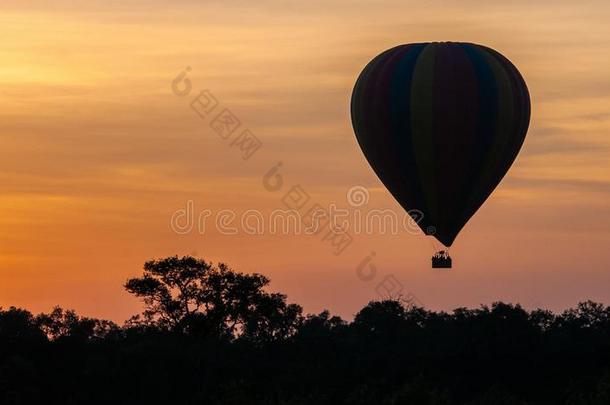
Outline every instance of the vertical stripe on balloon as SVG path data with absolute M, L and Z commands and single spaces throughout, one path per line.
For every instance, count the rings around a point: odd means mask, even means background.
M 436 198 L 434 181 L 435 177 L 434 170 L 434 144 L 431 136 L 434 126 L 433 102 L 434 86 L 434 70 L 436 55 L 436 46 L 429 44 L 422 50 L 415 67 L 410 94 L 411 104 L 411 139 L 419 176 L 421 182 L 428 213 L 429 222 L 435 225 L 438 219 L 438 202 Z

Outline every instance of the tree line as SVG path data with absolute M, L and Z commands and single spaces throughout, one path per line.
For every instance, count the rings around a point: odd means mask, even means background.
M 459 308 L 451 312 L 430 311 L 396 298 L 367 303 L 349 322 L 326 311 L 316 314 L 304 314 L 300 305 L 288 303 L 286 295 L 268 291 L 269 279 L 261 274 L 243 274 L 223 264 L 215 265 L 199 258 L 178 256 L 145 262 L 142 276 L 126 280 L 125 291 L 143 300 L 143 311 L 120 326 L 110 321 L 84 317 L 56 306 L 50 313 L 34 314 L 18 307 L 0 308 L 0 404 L 157 404 L 354 404 L 475 405 L 610 404 L 610 308 L 588 300 L 559 314 L 540 309 L 528 311 L 519 305 L 499 302 L 473 309 Z

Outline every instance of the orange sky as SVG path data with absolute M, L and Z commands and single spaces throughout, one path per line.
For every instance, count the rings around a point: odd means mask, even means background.
M 326 308 L 347 318 L 377 295 L 376 286 L 391 274 L 426 307 L 447 309 L 504 300 L 557 310 L 589 298 L 610 304 L 610 137 L 610 5 L 607 1 L 503 2 L 472 1 L 390 2 L 305 2 L 263 1 L 254 6 L 247 2 L 88 1 L 37 2 L 3 1 L 0 10 L 0 227 L 0 306 L 17 305 L 44 312 L 58 303 L 87 315 L 123 320 L 140 309 L 140 304 L 121 289 L 126 278 L 139 274 L 145 259 L 192 253 L 213 261 L 224 260 L 241 271 L 266 273 L 272 280 L 272 286 L 311 312 Z M 434 271 L 428 268 L 432 247 L 428 238 L 403 232 L 397 235 L 354 235 L 354 242 L 338 257 L 320 237 L 271 235 L 223 235 L 213 229 L 179 235 L 170 228 L 171 215 L 192 200 L 194 212 L 232 210 L 239 214 L 253 208 L 266 214 L 282 206 L 281 198 L 292 185 L 300 184 L 314 202 L 347 207 L 346 192 L 356 185 L 369 190 L 368 208 L 401 209 L 381 185 L 361 154 L 351 130 L 348 106 L 353 83 L 363 66 L 381 51 L 398 44 L 434 40 L 470 41 L 494 47 L 512 60 L 524 75 L 532 97 L 532 120 L 524 148 L 504 181 L 461 233 L 451 250 L 455 263 L 453 271 Z M 221 139 L 188 105 L 202 89 L 207 89 L 264 143 L 250 160 L 242 160 L 237 149 Z M 263 175 L 280 160 L 284 189 L 271 193 L 262 186 Z M 193 92 L 184 98 L 173 94 L 170 82 L 188 65 Z M 377 273 L 371 281 L 360 280 L 355 269 L 372 250 Z

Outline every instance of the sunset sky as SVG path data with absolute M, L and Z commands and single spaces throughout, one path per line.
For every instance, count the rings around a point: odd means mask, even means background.
M 610 1 L 398 1 L 394 2 L 258 1 L 28 1 L 4 0 L 0 10 L 0 306 L 18 305 L 36 312 L 49 310 L 55 305 L 76 309 L 79 313 L 121 321 L 140 310 L 140 303 L 122 290 L 126 278 L 139 275 L 145 260 L 172 255 L 195 255 L 215 262 L 222 261 L 243 272 L 260 272 L 272 278 L 271 289 L 286 293 L 289 301 L 302 304 L 308 313 L 327 309 L 348 318 L 369 301 L 378 298 L 377 287 L 390 275 L 427 308 L 447 310 L 501 300 L 560 310 L 587 298 L 610 304 Z M 172 215 L 193 201 L 194 218 L 204 211 L 232 210 L 238 216 L 251 209 L 266 214 L 283 207 L 282 198 L 293 185 L 300 185 L 314 203 L 347 208 L 346 192 L 356 186 L 368 189 L 368 203 L 363 208 L 402 211 L 371 170 L 357 144 L 351 128 L 349 102 L 354 81 L 366 63 L 383 50 L 404 43 L 448 40 L 474 42 L 499 50 L 519 68 L 529 86 L 533 114 L 524 147 L 505 179 L 463 230 L 451 249 L 455 264 L 451 271 L 431 270 L 432 241 L 420 233 L 353 235 L 353 243 L 339 256 L 321 236 L 222 234 L 210 226 L 180 235 L 171 228 Z M 243 160 L 237 147 L 217 135 L 209 123 L 225 107 L 241 121 L 263 144 L 250 159 Z M 192 100 L 205 88 L 219 101 L 219 107 L 203 119 L 189 106 Z M 263 176 L 280 161 L 284 185 L 278 192 L 263 187 Z M 192 90 L 187 96 L 175 96 L 171 83 L 188 66 Z M 358 277 L 356 267 L 372 252 L 377 274 L 368 282 Z

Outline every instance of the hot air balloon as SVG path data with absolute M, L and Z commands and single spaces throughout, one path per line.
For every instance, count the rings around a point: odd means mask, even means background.
M 426 235 L 431 235 L 448 248 L 452 245 L 459 232 L 497 186 L 515 159 L 525 139 L 530 117 L 530 100 L 525 81 L 515 66 L 505 57 L 491 48 L 470 43 L 436 42 L 400 45 L 383 52 L 368 63 L 356 81 L 351 100 L 352 123 L 357 140 L 367 160 L 378 177 L 402 207 L 409 212 L 421 213 L 415 220 Z M 447 248 L 433 256 L 433 267 L 452 267 Z

